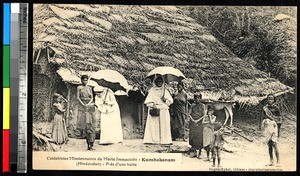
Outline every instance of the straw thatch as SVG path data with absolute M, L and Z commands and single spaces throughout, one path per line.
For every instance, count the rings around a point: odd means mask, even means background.
M 34 41 L 33 46 L 35 51 L 46 47 L 52 48 L 55 53 L 50 59 L 51 63 L 57 64 L 70 70 L 75 70 L 70 72 L 79 77 L 80 71 L 96 71 L 102 69 L 112 69 L 117 70 L 127 78 L 130 84 L 139 85 L 150 70 L 158 66 L 172 66 L 181 70 L 187 77 L 193 79 L 193 87 L 201 87 L 213 94 L 222 91 L 220 98 L 235 100 L 234 96 L 243 97 L 261 97 L 270 92 L 283 92 L 290 88 L 281 84 L 278 80 L 268 79 L 266 74 L 256 69 L 250 64 L 236 57 L 233 53 L 193 19 L 187 16 L 180 10 L 175 7 L 167 6 L 124 6 L 90 5 L 34 5 Z M 73 81 L 70 75 L 66 81 Z M 264 80 L 257 84 L 256 80 Z

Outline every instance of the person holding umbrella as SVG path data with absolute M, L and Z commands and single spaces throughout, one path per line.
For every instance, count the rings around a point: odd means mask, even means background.
M 108 144 L 119 143 L 123 141 L 123 135 L 121 123 L 121 118 L 119 106 L 117 102 L 113 92 L 111 89 L 100 86 L 94 87 L 94 91 L 96 95 L 95 100 L 95 104 L 98 109 L 100 112 L 100 140 L 99 144 Z
M 148 113 L 145 130 L 144 137 L 144 141 L 142 141 L 146 144 L 172 144 L 171 132 L 169 107 L 173 102 L 173 100 L 169 92 L 165 89 L 163 84 L 164 82 L 163 78 L 161 76 L 157 76 L 154 81 L 154 85 L 153 86 L 149 91 L 144 103 L 145 103 L 148 108 Z

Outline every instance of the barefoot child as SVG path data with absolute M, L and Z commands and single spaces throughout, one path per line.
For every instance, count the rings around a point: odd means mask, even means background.
M 274 148 L 276 158 L 277 160 L 277 166 L 279 166 L 279 152 L 277 138 L 278 140 L 278 129 L 276 121 L 275 121 L 272 119 L 267 118 L 263 120 L 262 124 L 264 131 L 266 140 L 265 138 L 265 140 L 268 146 L 270 161 L 270 163 L 266 166 L 273 166 L 274 164 L 273 154 L 273 150 Z
M 216 116 L 213 115 L 214 109 L 214 107 L 210 105 L 208 105 L 207 110 L 207 115 L 204 116 L 202 123 L 204 125 L 203 132 L 203 148 L 206 150 L 207 154 L 207 160 L 210 161 L 209 154 L 211 151 L 211 146 L 212 140 L 214 129 L 214 123 L 216 119 Z
M 213 134 L 211 148 L 212 148 L 213 162 L 213 167 L 215 167 L 215 162 L 217 156 L 218 163 L 218 167 L 220 167 L 221 156 L 221 152 L 223 145 L 224 141 L 223 134 L 222 124 L 219 122 L 218 122 L 214 124 L 214 130 L 215 130 Z

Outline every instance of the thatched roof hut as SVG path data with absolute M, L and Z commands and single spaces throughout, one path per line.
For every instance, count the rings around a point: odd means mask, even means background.
M 193 85 L 206 90 L 206 94 L 217 94 L 217 98 L 254 104 L 263 98 L 269 93 L 282 93 L 290 90 L 290 87 L 283 85 L 277 80 L 268 78 L 267 74 L 256 69 L 250 64 L 237 57 L 225 46 L 221 43 L 202 26 L 197 24 L 195 20 L 187 16 L 178 8 L 171 6 L 132 6 L 100 5 L 69 5 L 39 4 L 34 6 L 34 38 L 33 45 L 35 54 L 42 49 L 48 48 L 52 53 L 48 59 L 50 63 L 57 65 L 63 69 L 67 69 L 73 75 L 79 76 L 81 71 L 96 71 L 102 69 L 112 69 L 117 70 L 125 76 L 132 85 L 139 85 L 150 70 L 158 66 L 172 66 L 179 69 L 188 77 L 193 79 Z M 63 78 L 71 83 L 74 79 Z

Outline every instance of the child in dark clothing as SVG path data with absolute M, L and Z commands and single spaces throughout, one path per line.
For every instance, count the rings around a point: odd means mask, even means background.
M 222 127 L 221 129 L 222 125 L 220 122 L 214 124 L 214 129 L 215 131 L 213 132 L 212 143 L 211 145 L 213 158 L 213 165 L 211 166 L 215 167 L 215 162 L 217 156 L 218 163 L 218 167 L 220 167 L 221 156 L 221 152 L 223 145 L 224 141 L 223 134 L 224 133 Z
M 94 114 L 95 110 L 95 105 L 93 104 L 91 104 L 87 106 L 86 121 L 85 130 L 86 136 L 86 140 L 88 147 L 87 151 L 88 150 L 94 150 L 93 147 L 93 145 L 95 141 L 95 134 L 96 122 L 96 118 Z

